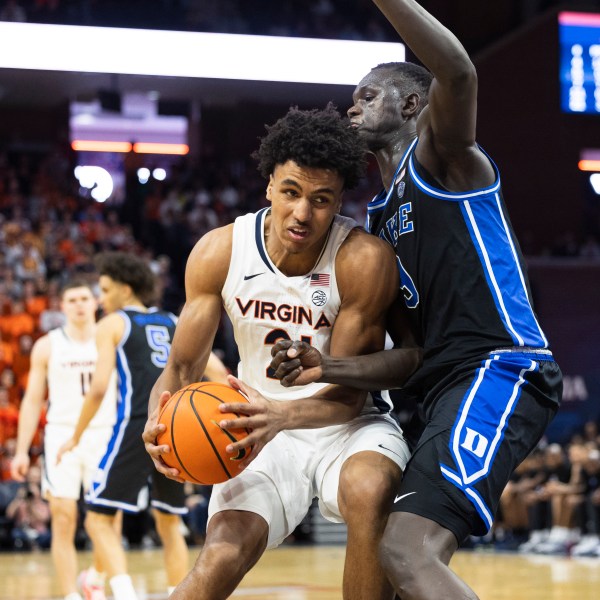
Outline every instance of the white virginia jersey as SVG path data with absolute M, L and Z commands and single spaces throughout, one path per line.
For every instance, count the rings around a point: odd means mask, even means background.
M 47 374 L 49 406 L 47 416 L 48 423 L 52 425 L 66 425 L 75 426 L 80 414 L 85 394 L 89 389 L 97 358 L 97 350 L 94 336 L 88 342 L 79 342 L 69 338 L 63 328 L 57 328 L 48 333 L 50 344 L 50 354 Z M 106 394 L 98 411 L 90 423 L 89 427 L 102 427 L 111 426 L 115 423 L 116 409 L 116 372 L 113 372 Z
M 232 322 L 236 341 L 240 355 L 239 378 L 271 400 L 291 400 L 312 396 L 326 385 L 317 383 L 285 389 L 270 372 L 271 348 L 279 339 L 306 340 L 323 353 L 329 353 L 331 331 L 340 307 L 340 300 L 335 271 L 335 259 L 338 249 L 353 228 L 357 226 L 356 222 L 346 217 L 336 216 L 324 248 L 313 269 L 304 275 L 288 277 L 278 270 L 267 253 L 264 234 L 264 222 L 269 209 L 265 208 L 257 213 L 238 217 L 234 225 L 231 261 L 227 278 L 222 291 L 223 303 Z

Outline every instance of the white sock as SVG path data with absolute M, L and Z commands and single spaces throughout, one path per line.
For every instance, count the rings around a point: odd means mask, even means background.
M 83 600 L 80 594 L 76 592 L 74 592 L 69 594 L 64 597 L 64 600 Z
M 167 591 L 169 597 L 175 590 L 177 586 L 168 586 Z
M 88 574 L 90 579 L 94 585 L 103 586 L 105 582 L 106 576 L 105 572 L 98 572 L 93 565 L 88 568 Z
M 114 600 L 138 600 L 138 598 L 132 583 L 131 577 L 127 574 L 123 574 L 112 577 L 110 580 L 110 585 L 114 596 Z

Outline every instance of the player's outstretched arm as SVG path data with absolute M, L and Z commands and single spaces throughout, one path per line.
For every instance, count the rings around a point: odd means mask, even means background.
M 271 366 L 284 387 L 303 385 L 313 382 L 320 382 L 341 385 L 369 391 L 376 390 L 400 388 L 422 363 L 422 350 L 418 348 L 392 349 L 357 357 L 333 357 L 322 355 L 314 348 L 305 342 L 283 340 L 275 345 L 272 350 L 273 358 Z
M 17 481 L 24 481 L 30 465 L 29 451 L 33 437 L 37 428 L 46 391 L 46 383 L 48 363 L 50 355 L 50 340 L 47 336 L 43 336 L 33 346 L 31 356 L 31 363 L 26 390 L 20 406 L 16 452 L 11 464 L 11 477 Z
M 415 152 L 420 163 L 449 190 L 459 192 L 489 185 L 494 182 L 495 172 L 488 159 L 476 145 L 477 93 L 478 84 L 476 70 L 467 52 L 457 37 L 414 0 L 373 0 L 407 45 L 434 77 L 429 90 L 428 104 L 418 116 L 417 127 L 419 142 Z
M 231 254 L 231 245 L 233 226 L 231 225 L 208 232 L 196 245 L 192 251 L 188 260 L 185 278 L 186 302 L 179 317 L 167 364 L 153 387 L 149 400 L 148 409 L 149 416 L 142 436 L 146 450 L 152 459 L 156 469 L 167 477 L 180 481 L 178 470 L 167 467 L 161 457 L 172 451 L 168 445 L 156 445 L 156 438 L 164 429 L 164 425 L 158 424 L 159 410 L 173 393 L 186 386 L 201 380 L 209 362 L 212 346 L 220 320 L 222 307 L 221 293 L 228 271 Z

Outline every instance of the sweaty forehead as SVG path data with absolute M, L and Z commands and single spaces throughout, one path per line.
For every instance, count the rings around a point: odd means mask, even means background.
M 396 89 L 398 82 L 396 74 L 392 70 L 386 69 L 377 69 L 369 72 L 358 84 L 354 92 L 355 94 L 364 89 L 370 88 L 377 89 L 385 89 L 387 90 Z

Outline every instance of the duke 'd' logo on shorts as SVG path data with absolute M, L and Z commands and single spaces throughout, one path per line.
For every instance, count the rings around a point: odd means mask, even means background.
M 313 292 L 312 297 L 312 301 L 315 306 L 320 307 L 325 305 L 327 301 L 327 296 L 325 292 L 321 290 L 317 290 Z

